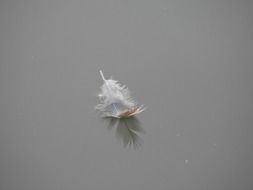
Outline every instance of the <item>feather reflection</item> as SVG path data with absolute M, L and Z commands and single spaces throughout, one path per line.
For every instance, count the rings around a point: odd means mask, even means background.
M 131 147 L 137 148 L 141 145 L 142 141 L 138 133 L 144 133 L 144 131 L 139 120 L 136 117 L 122 118 L 119 119 L 117 118 L 108 117 L 103 119 L 108 122 L 108 128 L 110 129 L 114 127 L 115 125 L 116 129 L 116 137 L 121 141 L 122 141 L 124 147 Z

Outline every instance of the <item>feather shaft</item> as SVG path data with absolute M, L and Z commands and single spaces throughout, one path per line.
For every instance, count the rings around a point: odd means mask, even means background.
M 109 86 L 107 84 L 107 80 L 106 80 L 102 71 L 102 70 L 99 71 L 102 78 L 109 92 L 111 90 Z M 112 103 L 114 109 L 116 113 L 116 115 L 119 113 L 114 103 Z
M 102 70 L 99 71 L 101 76 L 104 81 L 106 81 L 106 80 L 103 74 Z

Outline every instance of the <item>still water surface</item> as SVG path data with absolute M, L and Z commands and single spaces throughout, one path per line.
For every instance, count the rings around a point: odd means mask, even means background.
M 49 189 L 74 190 L 127 190 L 132 189 L 197 190 L 252 189 L 253 185 L 252 117 L 253 109 L 252 93 L 253 45 L 252 1 L 203 1 L 196 0 L 186 1 L 148 1 L 144 0 L 130 1 L 63 1 L 16 0 L 0 2 L 0 183 L 0 190 L 45 190 Z M 94 107 L 98 102 L 97 95 L 103 82 L 98 74 L 101 68 L 107 77 L 111 76 L 129 87 L 135 100 L 147 106 L 146 110 L 135 118 L 120 120 L 100 118 Z

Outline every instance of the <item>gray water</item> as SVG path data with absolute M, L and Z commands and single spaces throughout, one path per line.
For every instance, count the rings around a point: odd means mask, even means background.
M 253 21 L 252 2 L 245 0 L 240 1 L 170 0 L 132 0 L 128 1 L 114 0 L 103 1 L 93 0 L 72 1 L 48 0 L 1 0 L 0 5 L 0 190 L 7 190 L 143 190 L 225 190 L 251 190 L 253 186 L 253 142 L 252 138 L 253 110 L 253 74 Z M 134 119 L 118 121 L 100 118 L 94 107 L 98 102 L 97 95 L 103 82 L 98 74 L 101 68 L 107 78 L 112 76 L 130 89 L 135 100 L 147 106 L 146 110 Z

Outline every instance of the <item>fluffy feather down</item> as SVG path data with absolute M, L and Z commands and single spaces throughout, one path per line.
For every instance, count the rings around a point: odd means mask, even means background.
M 101 91 L 98 96 L 100 101 L 100 105 L 99 103 L 95 108 L 101 112 L 104 117 L 126 118 L 140 113 L 146 109 L 142 106 L 144 105 L 138 106 L 137 103 L 130 97 L 130 92 L 126 86 L 122 85 L 121 85 L 115 80 L 110 79 L 106 80 L 104 76 L 102 71 L 100 69 L 100 74 L 104 82 L 104 83 L 101 87 Z

